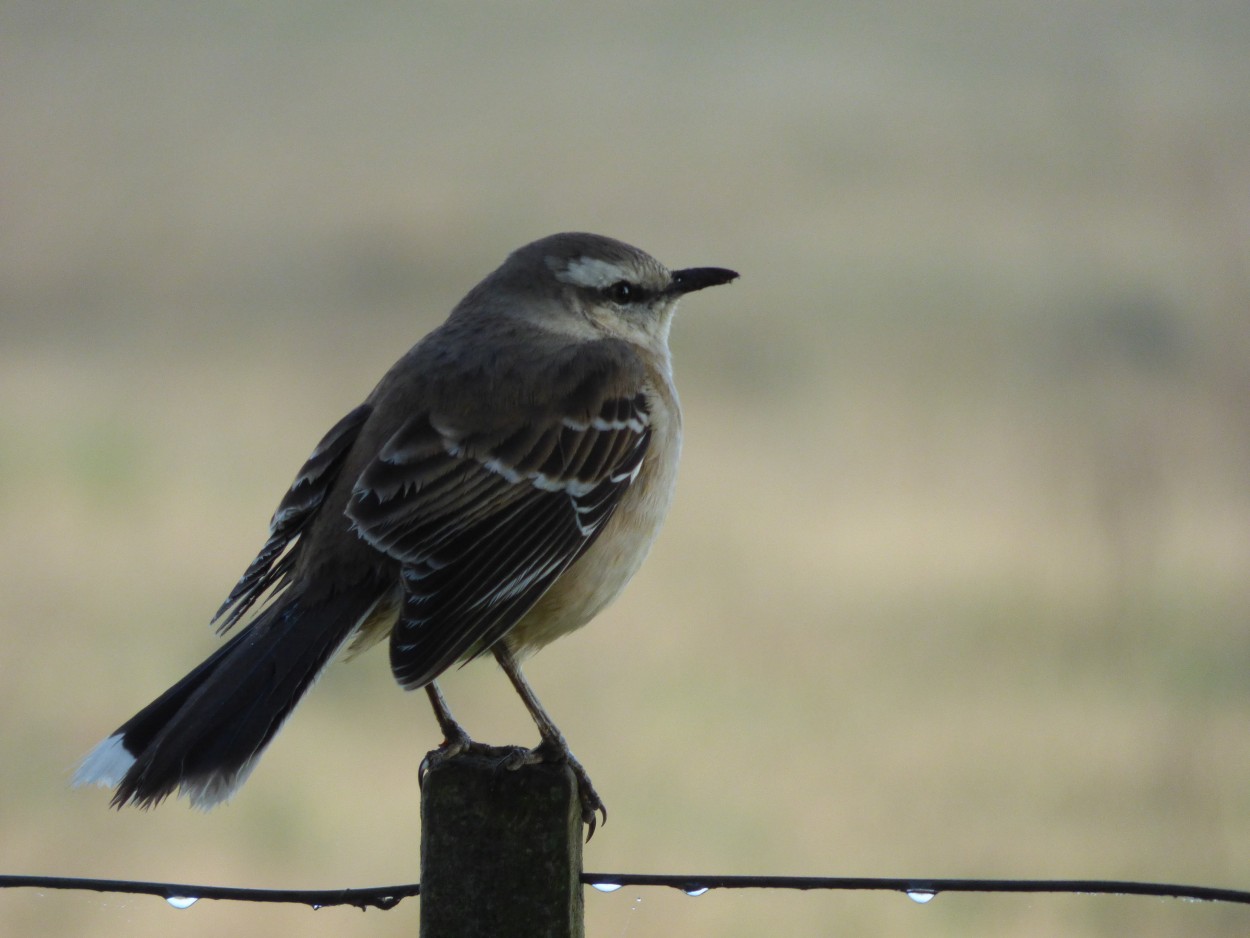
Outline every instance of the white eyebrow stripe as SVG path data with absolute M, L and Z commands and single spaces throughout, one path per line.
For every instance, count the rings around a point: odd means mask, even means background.
M 600 289 L 622 280 L 632 281 L 631 272 L 621 266 L 602 259 L 583 256 L 568 262 L 566 266 L 561 267 L 552 259 L 547 260 L 555 276 L 560 281 L 584 288 Z

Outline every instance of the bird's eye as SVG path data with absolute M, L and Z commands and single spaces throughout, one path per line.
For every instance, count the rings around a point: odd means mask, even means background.
M 634 302 L 641 297 L 641 290 L 633 284 L 627 281 L 621 280 L 610 285 L 604 291 L 607 298 L 616 303 L 623 304 Z

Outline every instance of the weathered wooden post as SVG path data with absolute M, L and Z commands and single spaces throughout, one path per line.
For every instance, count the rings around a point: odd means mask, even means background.
M 513 770 L 499 768 L 497 760 L 464 754 L 430 770 L 425 778 L 421 798 L 422 831 L 421 856 L 420 938 L 483 938 L 490 935 L 517 938 L 583 938 L 582 847 L 584 834 L 576 781 L 568 766 L 537 764 Z

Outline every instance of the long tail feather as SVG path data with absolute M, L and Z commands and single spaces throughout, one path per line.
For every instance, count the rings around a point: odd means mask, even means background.
M 298 702 L 339 649 L 378 604 L 378 591 L 361 588 L 341 592 L 308 608 L 297 595 L 277 602 L 187 675 L 98 745 L 81 763 L 73 780 L 75 785 L 97 784 L 117 788 L 111 803 L 118 807 L 131 803 L 144 807 L 154 806 L 176 790 L 204 810 L 231 798 Z

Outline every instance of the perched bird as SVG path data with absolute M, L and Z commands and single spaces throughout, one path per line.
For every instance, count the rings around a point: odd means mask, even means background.
M 681 444 L 681 413 L 672 380 L 668 338 L 673 310 L 682 295 L 736 279 L 735 271 L 710 267 L 671 271 L 646 253 L 609 237 L 565 232 L 523 246 L 465 296 L 445 321 L 397 361 L 363 403 L 330 428 L 299 472 L 270 522 L 268 540 L 213 618 L 223 634 L 255 608 L 260 610 L 211 656 L 97 746 L 81 763 L 73 783 L 116 787 L 112 805 L 153 806 L 177 789 L 197 807 L 207 808 L 232 797 L 308 687 L 345 644 L 357 652 L 389 635 L 391 670 L 402 688 L 426 690 L 445 740 L 422 767 L 478 747 L 452 717 L 435 681 L 451 665 L 492 652 L 536 722 L 542 742 L 533 750 L 511 748 L 503 761 L 512 768 L 533 761 L 567 761 L 578 779 L 583 818 L 592 832 L 604 805 L 520 671 L 519 660 L 587 622 L 615 598 L 639 568 L 670 506 Z

